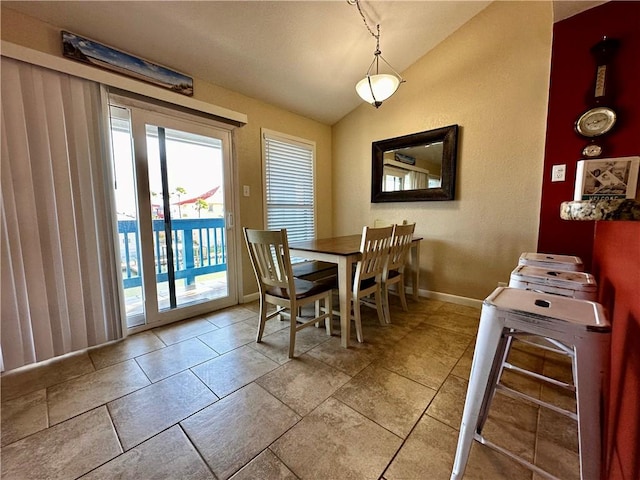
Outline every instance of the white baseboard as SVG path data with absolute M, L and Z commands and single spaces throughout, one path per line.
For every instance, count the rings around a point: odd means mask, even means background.
M 243 296 L 241 302 L 242 304 L 249 303 L 256 301 L 260 299 L 259 291 L 255 293 Z
M 481 300 L 465 297 L 445 293 L 435 292 L 421 289 L 417 292 L 419 296 L 431 299 L 443 301 L 460 305 L 473 307 L 478 308 L 482 308 L 483 301 Z M 408 291 L 412 290 L 409 287 Z

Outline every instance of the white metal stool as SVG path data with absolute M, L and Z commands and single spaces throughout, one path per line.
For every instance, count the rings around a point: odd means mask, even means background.
M 550 473 L 484 438 L 482 433 L 496 389 L 502 390 L 577 420 L 580 458 L 581 480 L 596 480 L 600 478 L 602 450 L 601 437 L 603 430 L 601 413 L 603 406 L 603 390 L 608 379 L 611 326 L 605 317 L 602 306 L 598 303 L 521 289 L 498 287 L 483 303 L 474 356 L 451 479 L 455 480 L 463 478 L 473 439 L 506 455 L 544 477 L 554 479 Z M 576 391 L 577 414 L 508 388 L 498 383 L 505 359 L 510 338 L 530 335 L 542 336 L 554 346 L 554 351 L 565 354 L 572 359 L 573 386 L 533 372 L 527 373 L 534 378 Z
M 519 265 L 526 265 L 544 268 L 558 269 L 561 270 L 584 271 L 584 266 L 582 260 L 578 257 L 574 256 L 527 252 L 523 252 L 519 258 Z
M 597 301 L 597 284 L 593 275 L 584 272 L 545 268 L 524 265 L 520 265 L 512 271 L 510 276 L 509 287 L 531 290 L 555 294 L 567 297 L 592 301 Z

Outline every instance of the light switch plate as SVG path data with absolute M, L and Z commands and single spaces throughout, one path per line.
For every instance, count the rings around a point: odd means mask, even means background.
M 566 167 L 565 163 L 562 165 L 554 165 L 552 168 L 552 177 L 551 181 L 554 182 L 558 182 L 565 181 Z
M 250 195 L 250 186 L 248 185 L 243 185 L 243 196 L 245 197 L 249 197 Z

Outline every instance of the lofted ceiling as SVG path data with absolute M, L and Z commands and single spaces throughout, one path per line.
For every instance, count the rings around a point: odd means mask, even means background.
M 368 31 L 356 7 L 345 0 L 323 1 L 2 1 L 2 5 L 69 31 L 226 88 L 330 125 L 362 103 L 355 91 L 355 83 L 363 77 L 373 57 L 375 40 Z M 371 27 L 381 25 L 381 51 L 388 62 L 400 73 L 487 6 L 491 1 L 424 0 L 420 1 L 361 1 L 361 7 Z M 556 21 L 603 2 L 555 1 Z

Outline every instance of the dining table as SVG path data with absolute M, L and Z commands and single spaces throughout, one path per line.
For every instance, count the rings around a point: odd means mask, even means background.
M 338 266 L 338 278 L 339 306 L 341 330 L 341 346 L 347 348 L 349 344 L 350 335 L 352 286 L 352 269 L 361 257 L 360 250 L 362 235 L 357 234 L 345 236 L 289 242 L 289 249 L 292 256 L 333 263 Z M 414 235 L 411 245 L 409 266 L 411 271 L 410 275 L 413 299 L 418 300 L 420 253 L 420 243 L 423 237 Z

